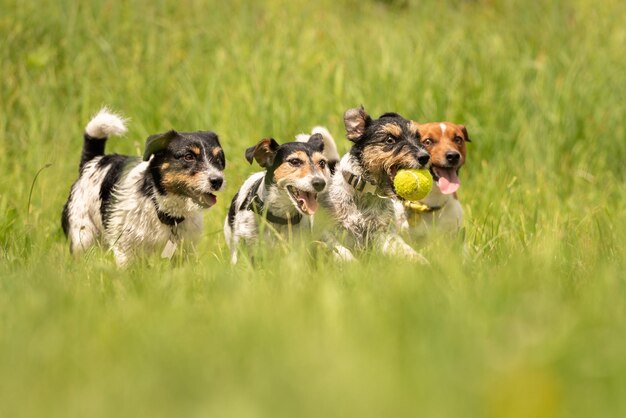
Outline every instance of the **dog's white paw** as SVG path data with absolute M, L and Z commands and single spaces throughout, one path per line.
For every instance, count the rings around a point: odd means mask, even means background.
M 349 249 L 340 245 L 336 245 L 333 250 L 333 257 L 336 261 L 343 262 L 353 262 L 357 260 Z
M 411 262 L 414 262 L 423 265 L 430 265 L 430 263 L 426 257 L 425 257 L 421 254 L 417 252 L 414 252 L 407 257 Z

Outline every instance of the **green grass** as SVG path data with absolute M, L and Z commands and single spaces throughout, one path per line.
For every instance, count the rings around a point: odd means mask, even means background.
M 390 416 L 453 417 L 626 417 L 626 253 L 626 136 L 624 125 L 626 7 L 623 1 L 454 1 L 219 1 L 47 2 L 0 0 L 0 334 L 0 417 L 219 416 L 253 417 Z M 245 148 L 266 135 L 285 141 L 317 124 L 328 126 L 344 150 L 342 111 L 361 103 L 374 115 L 393 110 L 418 121 L 448 120 L 466 124 L 473 139 L 460 193 L 466 214 L 463 245 L 437 240 L 423 249 L 431 267 L 410 266 L 370 254 L 355 265 L 341 266 L 314 252 L 306 241 L 261 254 L 258 265 L 229 266 L 221 228 L 229 200 L 252 169 L 242 157 Z M 111 253 L 99 249 L 78 260 L 72 259 L 60 229 L 60 212 L 76 173 L 85 122 L 104 103 L 132 118 L 128 137 L 109 141 L 110 151 L 139 155 L 146 135 L 170 129 L 212 129 L 219 133 L 226 152 L 228 185 L 217 206 L 206 214 L 205 235 L 197 255 L 187 262 L 147 259 L 122 272 L 115 268 Z M 35 174 L 47 164 L 34 185 L 29 207 L 29 195 Z

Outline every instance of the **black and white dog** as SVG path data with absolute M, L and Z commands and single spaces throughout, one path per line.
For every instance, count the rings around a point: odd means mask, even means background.
M 186 132 L 171 131 L 151 136 L 147 139 L 143 158 L 104 153 L 107 138 L 112 135 L 120 135 L 126 132 L 125 120 L 104 107 L 86 126 L 78 179 L 73 185 L 62 215 L 62 228 L 69 239 L 72 254 L 80 254 L 100 241 L 113 250 L 118 265 L 124 266 L 138 254 L 162 251 L 162 257 L 171 257 L 178 246 L 194 243 L 201 235 L 203 222 L 201 210 L 212 206 L 217 202 L 214 193 L 222 189 L 224 182 L 225 157 L 216 134 L 208 131 Z
M 322 205 L 329 209 L 335 220 L 342 228 L 352 250 L 343 245 L 345 241 L 335 233 L 331 234 L 327 238 L 336 257 L 343 260 L 354 260 L 353 250 L 360 251 L 371 247 L 391 256 L 397 256 L 421 262 L 427 262 L 396 233 L 394 202 L 398 199 L 393 186 L 394 177 L 399 169 L 425 167 L 429 161 L 429 154 L 420 142 L 420 135 L 417 124 L 395 113 L 387 113 L 373 120 L 362 107 L 347 110 L 343 116 L 348 138 L 353 144 L 349 152 L 341 159 L 326 191 L 320 198 Z
M 312 216 L 318 208 L 317 195 L 325 190 L 330 176 L 330 167 L 338 161 L 328 159 L 324 154 L 324 139 L 319 133 L 313 135 L 305 142 L 291 142 L 280 145 L 272 138 L 264 139 L 246 150 L 245 156 L 250 165 L 254 161 L 267 170 L 252 175 L 245 181 L 233 199 L 224 226 L 224 234 L 231 253 L 231 263 L 235 264 L 238 259 L 238 246 L 243 243 L 249 246 L 255 243 L 259 233 L 259 223 L 263 218 L 276 232 L 281 233 L 297 227 L 310 227 Z

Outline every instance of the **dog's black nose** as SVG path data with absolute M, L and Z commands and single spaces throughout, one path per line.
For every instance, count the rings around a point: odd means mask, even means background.
M 429 156 L 428 152 L 421 150 L 423 151 L 419 151 L 417 155 L 417 159 L 420 165 L 423 166 L 424 166 L 429 163 L 430 158 L 430 154 Z
M 460 154 L 457 152 L 450 151 L 452 152 L 446 152 L 445 156 L 448 163 L 453 165 L 458 163 L 460 159 Z
M 224 180 L 222 177 L 213 177 L 209 179 L 209 182 L 213 190 L 219 190 L 223 184 Z
M 326 184 L 325 180 L 324 180 L 320 178 L 316 178 L 312 181 L 312 185 L 314 189 L 318 192 L 320 192 L 325 189 Z

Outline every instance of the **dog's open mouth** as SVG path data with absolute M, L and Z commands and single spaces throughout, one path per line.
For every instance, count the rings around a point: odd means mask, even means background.
M 439 188 L 442 193 L 447 195 L 456 192 L 460 186 L 460 180 L 458 176 L 457 169 L 456 167 L 443 167 L 432 165 L 431 170 L 433 177 Z
M 390 185 L 391 189 L 393 192 L 393 194 L 397 196 L 397 193 L 395 189 L 394 182 L 396 176 L 399 170 L 404 169 L 406 169 L 404 167 L 400 167 L 396 165 L 392 165 L 389 169 L 387 173 L 390 181 Z
M 398 166 L 394 165 L 395 166 L 391 166 L 389 170 L 388 175 L 392 184 L 393 184 L 395 177 L 396 176 L 399 169 Z
M 214 205 L 217 201 L 217 197 L 214 194 L 210 193 L 202 193 L 195 199 L 197 203 L 204 207 L 205 208 L 209 208 Z
M 387 171 L 387 177 L 389 177 L 389 187 L 394 196 L 399 196 L 396 192 L 396 188 L 394 187 L 393 182 L 396 178 L 396 174 L 398 174 L 398 170 L 400 170 L 403 168 L 396 166 L 398 165 L 392 165 Z
M 318 207 L 317 197 L 317 193 L 304 191 L 290 185 L 286 187 L 290 197 L 299 211 L 305 214 L 310 215 L 314 214 Z

